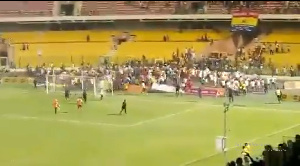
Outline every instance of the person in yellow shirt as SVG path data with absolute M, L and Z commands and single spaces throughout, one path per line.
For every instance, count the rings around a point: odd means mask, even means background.
M 250 154 L 250 147 L 249 143 L 245 143 L 242 149 L 244 149 L 242 151 L 242 155 L 246 156 L 246 155 Z

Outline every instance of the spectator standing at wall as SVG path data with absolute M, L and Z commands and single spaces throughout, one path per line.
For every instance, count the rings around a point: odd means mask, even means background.
M 89 42 L 90 42 L 90 35 L 87 35 L 86 37 L 86 41 Z

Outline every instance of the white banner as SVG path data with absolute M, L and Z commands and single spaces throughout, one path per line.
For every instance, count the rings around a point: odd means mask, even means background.
M 166 84 L 161 84 L 153 83 L 151 89 L 154 90 L 165 92 L 174 93 L 176 89 L 175 88 L 174 86 L 164 85 Z

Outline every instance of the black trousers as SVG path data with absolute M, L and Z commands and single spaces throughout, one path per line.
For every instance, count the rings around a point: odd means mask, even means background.
M 229 103 L 234 102 L 234 98 L 233 95 L 230 95 L 229 98 Z
M 125 114 L 127 114 L 127 110 L 126 107 L 122 107 L 120 113 L 121 114 L 124 110 Z
M 278 102 L 282 102 L 281 101 L 282 96 L 281 95 L 277 95 L 277 98 Z
M 179 95 L 179 90 L 176 89 L 176 93 L 175 93 L 178 98 Z

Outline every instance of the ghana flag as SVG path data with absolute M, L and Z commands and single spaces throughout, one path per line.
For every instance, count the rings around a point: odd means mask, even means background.
M 253 12 L 241 12 L 239 13 L 234 13 L 232 16 L 231 27 L 231 31 L 254 31 L 258 23 L 258 14 Z

